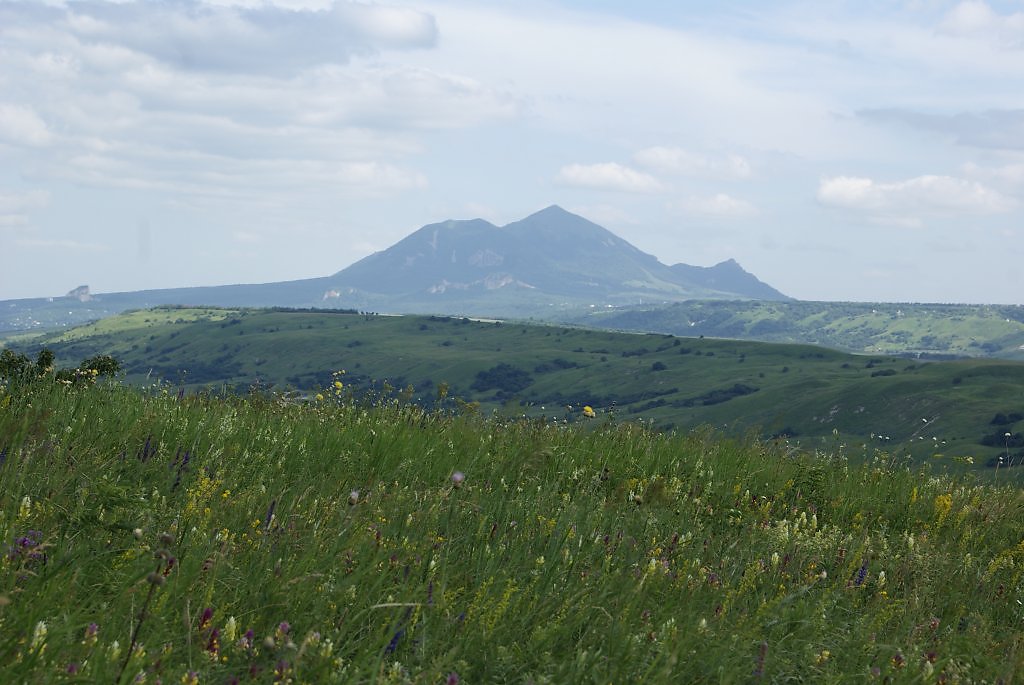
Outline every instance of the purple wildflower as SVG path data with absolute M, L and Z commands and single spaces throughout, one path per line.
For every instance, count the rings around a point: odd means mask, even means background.
M 862 565 L 857 572 L 854 581 L 854 586 L 859 587 L 863 584 L 866 579 L 868 571 L 868 563 L 866 559 L 862 564 Z
M 389 654 L 393 653 L 396 649 L 405 632 L 404 629 L 400 629 L 396 631 L 386 648 L 385 653 Z

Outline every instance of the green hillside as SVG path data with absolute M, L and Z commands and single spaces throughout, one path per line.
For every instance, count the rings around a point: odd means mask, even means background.
M 894 464 L 886 455 L 862 464 L 836 455 L 799 452 L 782 443 L 727 439 L 707 431 L 665 436 L 634 424 L 565 425 L 428 412 L 392 399 L 366 405 L 332 397 L 317 403 L 292 403 L 267 395 L 228 398 L 145 391 L 113 385 L 68 385 L 47 378 L 0 386 L 0 673 L 8 683 L 255 683 L 735 683 L 768 682 L 1011 683 L 1024 669 L 1024 547 L 1020 542 L 1021 490 Z
M 706 423 L 736 436 L 752 429 L 808 448 L 843 451 L 867 459 L 880 449 L 960 468 L 1021 462 L 1024 439 L 1024 364 L 992 360 L 923 362 L 894 357 L 852 355 L 818 347 L 651 335 L 437 317 L 390 317 L 337 312 L 195 309 L 172 308 L 134 312 L 21 345 L 28 352 L 46 345 L 64 364 L 102 353 L 121 360 L 129 381 L 140 385 L 162 380 L 190 391 L 205 387 L 246 392 L 253 386 L 313 394 L 332 384 L 342 369 L 347 393 L 385 393 L 429 407 L 455 405 L 455 398 L 480 403 L 482 411 L 577 421 L 584 406 L 593 406 L 601 421 L 646 420 L 661 430 L 686 430 Z
M 994 357 L 1024 360 L 1024 307 L 1008 305 L 858 303 L 787 301 L 692 301 L 595 310 L 566 319 L 592 327 L 668 333 L 694 336 L 699 335 L 776 342 L 810 343 L 847 351 L 870 354 L 887 354 L 934 359 L 961 357 Z

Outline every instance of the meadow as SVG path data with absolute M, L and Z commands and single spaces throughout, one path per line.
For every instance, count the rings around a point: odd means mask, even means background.
M 0 681 L 15 683 L 472 683 L 773 682 L 1012 683 L 1024 668 L 1024 546 L 1020 531 L 1024 492 L 1008 484 L 939 474 L 884 452 L 854 463 L 839 454 L 801 452 L 783 442 L 730 438 L 707 429 L 666 434 L 606 415 L 570 423 L 435 411 L 391 397 L 354 398 L 340 373 L 308 403 L 265 391 L 244 396 L 185 393 L 161 384 L 138 389 L 107 381 L 59 382 L 51 378 L 7 383 L 0 397 Z
M 336 311 L 160 308 L 133 312 L 17 343 L 33 357 L 41 346 L 53 349 L 59 363 L 72 364 L 91 355 L 112 354 L 124 365 L 126 381 L 140 386 L 160 378 L 190 393 L 205 388 L 246 393 L 251 385 L 308 395 L 333 381 L 332 372 L 345 369 L 345 385 L 358 392 L 388 392 L 433 409 L 442 387 L 447 394 L 443 407 L 455 407 L 457 400 L 478 406 L 481 413 L 573 420 L 587 404 L 599 414 L 644 421 L 665 432 L 710 425 L 738 437 L 754 429 L 764 436 L 783 436 L 800 448 L 840 451 L 869 460 L 876 449 L 905 453 L 952 470 L 992 471 L 1000 457 L 1016 466 L 1024 461 L 1024 363 L 989 359 L 928 362 L 884 355 L 854 355 L 817 346 L 618 332 L 571 327 L 432 316 L 383 316 Z M 996 416 L 1017 418 L 993 425 Z

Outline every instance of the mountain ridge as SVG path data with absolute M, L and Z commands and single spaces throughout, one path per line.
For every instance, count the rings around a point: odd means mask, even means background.
M 501 227 L 481 219 L 446 221 L 425 226 L 389 248 L 365 258 L 331 276 L 339 301 L 344 302 L 343 292 L 355 305 L 381 294 L 400 295 L 405 311 L 430 312 L 430 296 L 455 292 L 477 293 L 512 287 L 549 300 L 582 300 L 577 304 L 620 304 L 636 302 L 646 296 L 670 301 L 688 299 L 747 299 L 751 297 L 782 300 L 791 299 L 747 272 L 732 259 L 712 267 L 694 267 L 683 264 L 668 266 L 600 225 L 553 205 Z M 380 271 L 386 270 L 390 277 L 382 282 Z
M 248 307 L 323 307 L 399 313 L 517 317 L 545 316 L 552 311 L 602 306 L 609 307 L 658 301 L 669 302 L 697 299 L 763 299 L 784 301 L 791 299 L 746 271 L 733 259 L 712 266 L 666 265 L 600 225 L 554 204 L 501 227 L 483 219 L 451 219 L 422 226 L 386 249 L 367 256 L 332 275 L 287 281 L 97 293 L 82 286 L 71 293 L 88 292 L 89 296 L 6 301 L 0 313 L 0 330 L 64 326 L 113 315 L 123 311 L 165 305 Z

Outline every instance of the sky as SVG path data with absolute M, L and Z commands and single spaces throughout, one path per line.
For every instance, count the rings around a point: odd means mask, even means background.
M 594 221 L 664 262 L 709 266 L 730 258 L 786 295 L 806 300 L 1024 304 L 1024 0 L 849 0 L 692 2 L 679 0 L 395 0 L 389 3 L 318 0 L 0 1 L 0 299 L 61 295 L 82 284 L 99 293 L 199 285 L 270 282 L 329 275 L 433 222 L 480 217 L 503 226 L 554 203 Z

